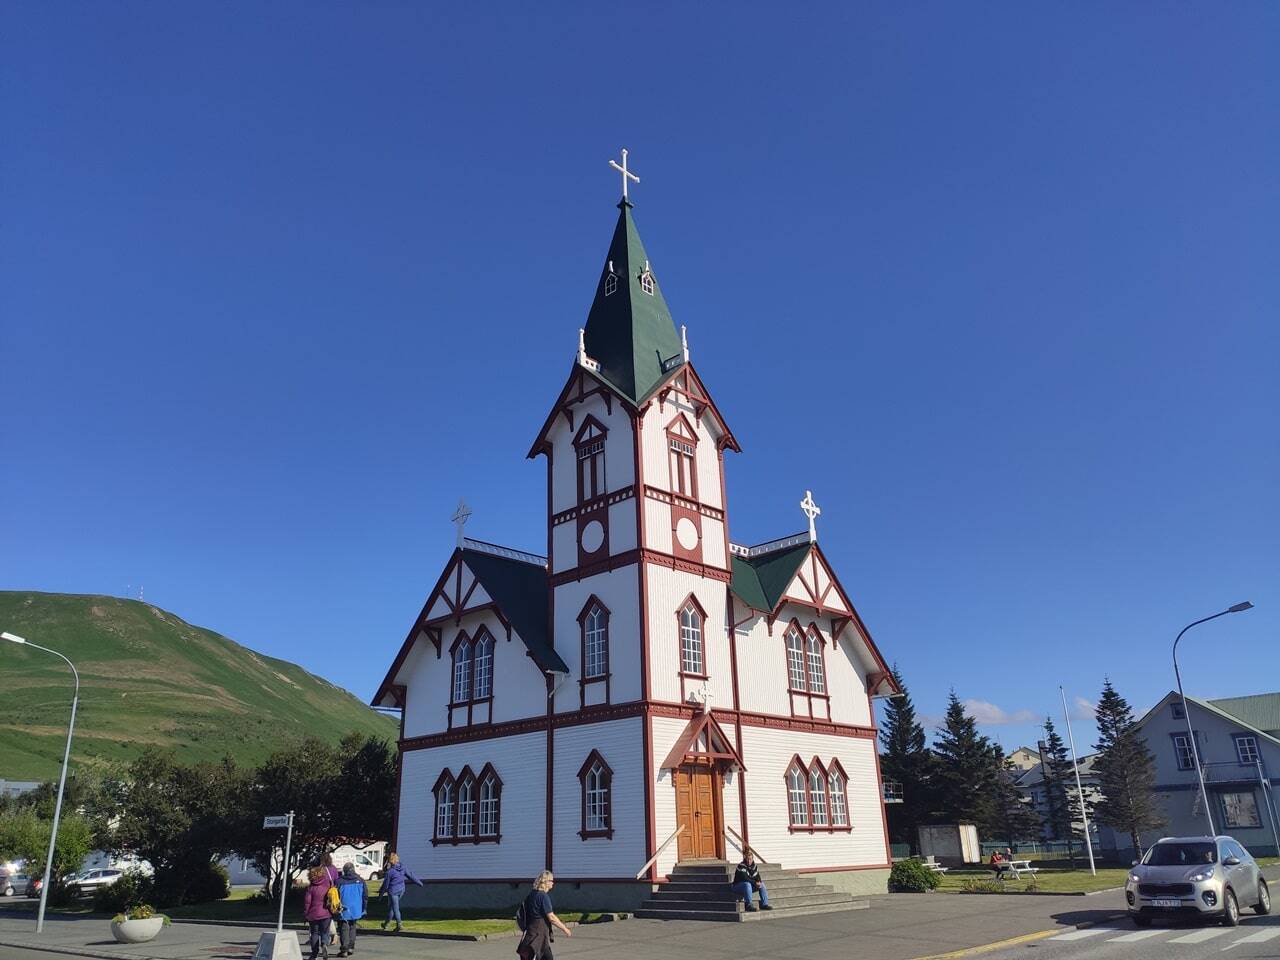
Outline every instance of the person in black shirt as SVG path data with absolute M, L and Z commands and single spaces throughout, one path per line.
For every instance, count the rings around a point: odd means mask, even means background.
M 771 910 L 765 886 L 759 874 L 752 852 L 748 849 L 744 854 L 743 860 L 737 865 L 732 884 L 735 894 L 744 900 L 746 912 L 755 912 L 755 908 L 752 904 L 752 891 L 758 891 L 760 900 L 760 910 Z
M 571 930 L 555 915 L 549 893 L 554 885 L 554 875 L 545 869 L 534 881 L 532 890 L 524 901 L 525 931 L 516 952 L 526 960 L 554 960 L 551 945 L 553 941 L 551 928 L 555 927 L 567 936 L 572 936 Z

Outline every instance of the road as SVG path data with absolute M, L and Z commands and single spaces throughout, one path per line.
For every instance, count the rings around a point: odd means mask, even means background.
M 1140 930 L 1127 920 L 1110 922 L 1100 926 L 1071 931 L 1040 940 L 986 953 L 985 960 L 1137 960 L 1204 960 L 1211 957 L 1221 957 L 1225 960 L 1249 960 L 1253 958 L 1280 958 L 1280 915 L 1260 917 L 1246 914 L 1237 928 L 1218 926 L 1155 926 Z

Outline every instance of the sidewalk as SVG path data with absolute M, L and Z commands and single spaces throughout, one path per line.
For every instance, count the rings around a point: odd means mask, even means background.
M 557 937 L 556 956 L 630 959 L 643 952 L 647 960 L 752 960 L 846 960 L 852 954 L 868 954 L 880 960 L 906 960 L 980 945 L 1050 929 L 1104 920 L 1124 910 L 1123 893 L 1113 892 L 1090 897 L 903 894 L 872 896 L 870 909 L 740 924 L 633 919 L 575 927 L 573 938 Z M 113 941 L 105 917 L 65 917 L 47 916 L 44 935 L 35 935 L 33 918 L 0 917 L 0 947 L 41 947 L 65 955 L 109 958 L 113 960 L 249 960 L 262 930 L 251 928 L 173 923 L 151 944 L 125 945 Z M 375 959 L 513 960 L 516 939 L 507 937 L 478 943 L 398 938 L 365 931 L 358 942 L 358 957 Z

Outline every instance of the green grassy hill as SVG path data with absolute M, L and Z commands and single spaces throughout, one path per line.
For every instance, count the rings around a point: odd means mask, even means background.
M 291 663 L 262 655 L 147 603 L 113 597 L 0 591 L 0 629 L 62 652 L 74 662 L 81 675 L 81 696 L 73 745 L 72 772 L 132 758 L 148 745 L 171 748 L 185 761 L 216 760 L 227 754 L 252 766 L 278 746 L 311 734 L 332 742 L 353 729 L 395 740 L 398 726 L 345 691 Z M 62 757 L 72 689 L 70 672 L 57 657 L 0 641 L 0 779 L 44 780 L 56 777 Z

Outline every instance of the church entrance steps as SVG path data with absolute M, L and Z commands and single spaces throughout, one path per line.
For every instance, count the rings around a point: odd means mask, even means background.
M 768 893 L 772 910 L 748 912 L 734 894 L 730 883 L 736 866 L 725 861 L 695 860 L 678 863 L 664 884 L 634 913 L 639 918 L 676 919 L 733 922 L 865 908 L 869 902 L 838 891 L 809 877 L 773 864 L 758 866 Z

